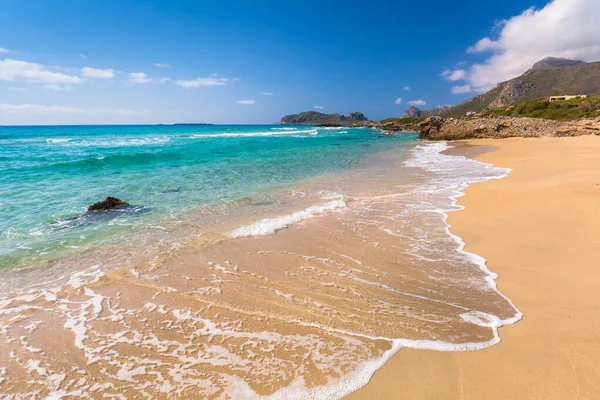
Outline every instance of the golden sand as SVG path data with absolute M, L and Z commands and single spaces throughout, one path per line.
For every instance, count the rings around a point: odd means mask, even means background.
M 515 169 L 507 178 L 473 185 L 459 201 L 467 209 L 450 214 L 451 231 L 466 240 L 468 250 L 487 258 L 489 270 L 499 273 L 498 288 L 514 302 L 524 314 L 524 319 L 517 324 L 500 329 L 501 343 L 485 350 L 470 352 L 443 352 L 403 349 L 378 371 L 367 386 L 346 398 L 351 399 L 586 399 L 600 399 L 600 136 L 571 138 L 483 140 L 462 142 L 470 146 L 494 146 L 497 151 L 480 154 L 473 153 L 473 147 L 461 150 L 466 154 L 473 154 L 477 160 Z

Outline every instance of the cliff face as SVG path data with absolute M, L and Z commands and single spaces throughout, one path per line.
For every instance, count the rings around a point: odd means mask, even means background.
M 344 125 L 358 122 L 369 121 L 364 114 L 360 112 L 353 112 L 346 116 L 339 114 L 326 114 L 318 112 L 310 111 L 291 115 L 284 116 L 281 120 L 282 125 L 292 124 L 295 125 L 313 125 L 328 124 L 337 125 L 335 124 Z
M 544 119 L 530 118 L 495 117 L 448 119 L 437 117 L 431 117 L 420 123 L 420 139 L 431 140 L 453 140 L 483 138 L 532 137 L 549 137 L 576 136 L 592 134 L 600 135 L 600 118 L 592 119 L 586 119 L 564 122 Z

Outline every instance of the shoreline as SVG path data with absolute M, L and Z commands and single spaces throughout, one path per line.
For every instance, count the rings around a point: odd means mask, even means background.
M 354 400 L 374 398 L 397 399 L 520 399 L 562 399 L 567 398 L 592 399 L 600 397 L 600 370 L 598 366 L 600 339 L 599 283 L 597 267 L 599 261 L 600 243 L 592 239 L 600 236 L 600 217 L 596 202 L 600 195 L 600 182 L 595 173 L 600 169 L 600 138 L 592 135 L 573 138 L 538 138 L 531 140 L 516 138 L 500 140 L 488 139 L 454 142 L 459 145 L 450 152 L 502 167 L 513 168 L 513 172 L 506 178 L 469 186 L 457 203 L 466 209 L 449 215 L 450 230 L 466 243 L 466 250 L 485 257 L 489 270 L 499 274 L 497 282 L 502 293 L 512 300 L 525 315 L 524 319 L 514 326 L 501 329 L 502 343 L 476 352 L 445 352 L 402 349 L 375 373 L 369 384 L 345 398 Z
M 328 188 L 337 181 L 351 202 L 349 207 L 314 218 L 304 219 L 312 208 L 279 218 L 263 220 L 243 228 L 253 232 L 213 243 L 196 242 L 174 249 L 148 265 L 137 265 L 110 272 L 95 271 L 71 278 L 65 287 L 26 294 L 4 304 L 10 327 L 4 331 L 7 346 L 0 351 L 0 358 L 11 368 L 4 372 L 7 392 L 22 393 L 35 384 L 23 374 L 33 359 L 59 381 L 37 381 L 49 395 L 64 390 L 94 391 L 106 384 L 130 397 L 149 389 L 156 395 L 166 389 L 184 397 L 215 397 L 219 394 L 251 398 L 260 395 L 303 398 L 304 394 L 339 397 L 367 383 L 372 374 L 401 346 L 454 350 L 486 347 L 498 341 L 496 327 L 513 318 L 517 312 L 505 296 L 494 290 L 493 277 L 474 256 L 463 251 L 464 242 L 447 231 L 446 212 L 457 209 L 456 200 L 470 183 L 503 177 L 507 171 L 456 157 L 442 156 L 445 143 L 428 143 L 411 150 L 410 162 L 397 152 L 382 152 L 363 168 L 322 183 Z M 281 222 L 295 222 L 275 235 L 254 235 L 279 229 Z M 58 346 L 44 333 L 52 330 L 63 338 Z M 185 371 L 185 376 L 169 376 L 172 369 Z M 62 359 L 62 365 L 47 364 L 48 359 Z M 79 378 L 80 371 L 87 371 L 88 380 Z M 199 378 L 207 384 L 201 387 L 193 384 Z M 322 199 L 319 183 L 314 188 Z M 265 320 L 272 327 L 265 332 Z M 86 284 L 85 276 L 95 279 Z

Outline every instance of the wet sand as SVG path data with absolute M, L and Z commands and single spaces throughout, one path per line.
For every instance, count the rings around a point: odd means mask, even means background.
M 497 166 L 513 168 L 513 172 L 505 179 L 488 181 L 470 186 L 459 202 L 466 210 L 450 213 L 451 231 L 466 242 L 466 249 L 488 259 L 488 268 L 501 276 L 497 281 L 500 290 L 514 302 L 524 314 L 522 322 L 499 329 L 502 343 L 484 350 L 467 352 L 447 352 L 401 349 L 384 367 L 377 371 L 367 386 L 346 398 L 353 399 L 600 399 L 600 136 L 586 136 L 574 138 L 483 140 L 461 142 L 457 152 Z M 482 153 L 475 150 L 480 146 L 495 147 L 496 151 Z

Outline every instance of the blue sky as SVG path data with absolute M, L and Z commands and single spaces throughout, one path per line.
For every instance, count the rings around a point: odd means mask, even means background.
M 140 123 L 202 122 L 223 123 L 274 123 L 283 115 L 323 107 L 320 111 L 346 113 L 360 110 L 373 120 L 401 115 L 411 101 L 423 100 L 420 109 L 457 103 L 489 88 L 499 81 L 522 73 L 531 60 L 548 55 L 570 55 L 591 61 L 596 55 L 597 40 L 578 53 L 572 50 L 579 43 L 548 44 L 538 51 L 527 51 L 527 43 L 515 42 L 514 31 L 528 37 L 554 15 L 575 12 L 574 18 L 596 18 L 598 6 L 595 0 L 504 0 L 491 4 L 483 1 L 349 1 L 155 1 L 3 0 L 0 6 L 0 124 Z

